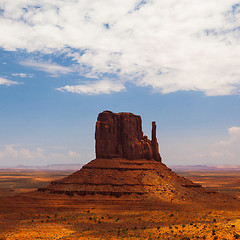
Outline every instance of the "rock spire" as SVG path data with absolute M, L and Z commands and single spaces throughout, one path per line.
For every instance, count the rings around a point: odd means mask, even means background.
M 153 156 L 151 157 L 157 161 L 161 162 L 161 157 L 159 153 L 159 148 L 156 136 L 156 123 L 154 120 L 152 123 L 152 139 L 151 144 L 152 150 L 152 154 Z

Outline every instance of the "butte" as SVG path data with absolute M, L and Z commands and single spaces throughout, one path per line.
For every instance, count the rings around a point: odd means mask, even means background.
M 170 202 L 195 201 L 206 201 L 206 199 L 215 199 L 217 194 L 207 192 L 202 186 L 176 174 L 163 163 L 160 154 L 156 134 L 156 123 L 152 121 L 152 138 L 150 141 L 147 136 L 143 135 L 142 126 L 142 121 L 140 116 L 124 112 L 118 113 L 114 113 L 110 111 L 104 111 L 98 115 L 95 132 L 95 138 L 96 158 L 85 165 L 78 171 L 59 181 L 53 182 L 48 186 L 44 188 L 38 189 L 38 191 L 59 194 L 66 194 L 72 196 L 78 195 L 83 196 L 90 196 L 94 195 L 96 197 L 100 195 L 117 197 L 147 199 L 161 200 Z

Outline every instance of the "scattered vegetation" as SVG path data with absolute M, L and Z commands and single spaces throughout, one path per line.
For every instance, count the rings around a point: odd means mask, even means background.
M 240 209 L 224 210 L 220 208 L 195 208 L 187 205 L 185 209 L 175 208 L 173 203 L 171 208 L 163 207 L 158 210 L 149 210 L 143 208 L 140 210 L 107 210 L 106 206 L 94 208 L 93 204 L 87 205 L 80 205 L 74 202 L 72 209 L 66 201 L 57 198 L 57 205 L 49 205 L 45 204 L 29 210 L 22 206 L 11 212 L 7 215 L 0 212 L 0 239 L 6 239 L 10 240 L 21 239 L 27 240 L 34 239 L 67 239 L 71 240 L 98 239 L 128 239 L 132 240 L 141 239 L 160 239 L 164 240 L 169 239 L 183 240 L 194 239 L 220 240 L 240 239 Z M 25 183 L 20 181 L 18 186 L 26 186 L 31 182 Z M 7 178 L 13 181 L 13 178 L 18 176 L 9 175 Z M 0 202 L 0 208 L 4 209 L 5 206 Z
M 21 215 L 23 219 L 18 222 L 18 228 L 9 229 L 2 233 L 3 239 L 35 239 L 39 238 L 48 239 L 93 239 L 97 238 L 108 239 L 178 239 L 182 240 L 195 239 L 209 239 L 213 240 L 222 239 L 240 239 L 240 227 L 239 212 L 235 211 L 214 210 L 213 214 L 220 220 L 214 222 L 210 213 L 203 223 L 201 219 L 206 214 L 205 210 L 188 212 L 186 211 L 174 211 L 175 218 L 170 217 L 169 210 L 156 210 L 148 212 L 144 211 L 139 212 L 135 211 L 120 211 L 122 212 L 113 211 L 110 213 L 103 210 L 92 209 L 91 211 L 87 210 L 83 211 L 79 210 L 50 212 L 47 214 L 37 214 L 30 216 Z M 224 220 L 228 217 L 229 221 Z

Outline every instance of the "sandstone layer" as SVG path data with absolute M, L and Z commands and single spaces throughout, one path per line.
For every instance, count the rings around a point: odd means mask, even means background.
M 185 178 L 179 176 L 173 172 L 162 163 L 152 159 L 150 160 L 143 159 L 133 160 L 118 158 L 107 159 L 97 158 L 81 168 L 82 169 L 57 182 L 52 182 L 51 185 L 46 188 L 39 190 L 44 191 L 48 191 L 54 193 L 61 193 L 69 195 L 93 195 L 97 194 L 104 195 L 108 195 L 117 197 L 124 196 L 130 196 L 148 198 L 155 198 L 165 200 L 180 200 L 191 199 L 193 200 L 199 198 L 199 193 L 201 194 L 206 191 L 200 185 L 196 184 Z

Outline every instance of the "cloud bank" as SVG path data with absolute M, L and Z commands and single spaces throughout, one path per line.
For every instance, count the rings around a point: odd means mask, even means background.
M 228 129 L 228 132 L 229 136 L 227 140 L 223 140 L 216 143 L 211 146 L 210 157 L 220 158 L 225 160 L 225 162 L 228 162 L 231 158 L 231 160 L 235 160 L 236 163 L 239 163 L 240 149 L 239 150 L 240 138 L 240 127 L 232 127 Z
M 65 67 L 55 63 L 47 62 L 39 62 L 32 60 L 29 60 L 21 62 L 21 65 L 28 66 L 40 71 L 46 72 L 51 74 L 55 76 L 55 75 L 66 74 L 73 72 L 73 71 L 74 70 L 69 67 Z
M 196 0 L 165 0 L 161 1 L 153 0 L 140 1 L 136 0 L 119 1 L 115 0 L 84 0 L 80 1 L 72 0 L 17 0 L 13 1 L 4 0 L 0 1 L 0 47 L 6 50 L 15 51 L 21 49 L 31 52 L 39 51 L 45 54 L 60 53 L 72 59 L 73 64 L 78 64 L 79 73 L 84 76 L 94 75 L 101 82 L 106 74 L 111 75 L 123 84 L 127 82 L 143 87 L 152 87 L 156 92 L 169 93 L 181 90 L 188 90 L 201 91 L 208 95 L 228 95 L 238 93 L 240 84 L 240 4 L 234 0 L 204 0 L 200 2 Z M 96 92 L 105 93 L 100 91 L 96 82 L 91 85 L 66 86 L 59 89 L 62 90 L 93 95 L 94 90 L 86 90 L 96 85 Z M 56 68 L 49 69 L 41 64 L 40 70 L 48 69 L 50 73 L 55 71 L 68 73 L 68 69 Z M 123 90 L 124 86 L 117 89 Z M 110 89 L 106 88 L 106 94 Z
M 40 147 L 33 149 L 26 148 L 22 146 L 18 145 L 7 145 L 5 146 L 0 148 L 0 156 L 1 164 L 7 166 L 19 164 L 24 164 L 28 165 L 31 164 L 31 161 L 35 162 L 39 162 L 39 165 L 48 164 L 49 162 L 53 163 L 58 162 L 62 162 L 64 163 L 73 161 L 77 159 L 78 161 L 81 157 L 81 155 L 77 152 L 70 150 L 60 153 L 46 151 L 46 150 Z
M 65 92 L 63 91 L 69 92 L 81 94 L 95 95 L 102 94 L 109 94 L 113 92 L 119 92 L 125 89 L 125 87 L 120 83 L 116 83 L 111 81 L 105 80 L 100 80 L 102 81 L 93 82 L 82 85 L 68 86 L 69 85 L 59 88 L 56 89 L 63 92 Z
M 19 83 L 11 80 L 10 80 L 0 77 L 0 85 L 4 85 L 8 86 L 17 84 Z
M 218 165 L 227 165 L 225 164 L 234 165 L 239 165 L 240 161 L 240 147 L 239 149 L 240 141 L 240 126 L 234 126 L 226 129 L 227 135 L 223 137 L 219 138 L 210 139 L 207 136 L 199 142 L 199 138 L 188 138 L 187 136 L 179 138 L 171 139 L 171 141 L 160 145 L 161 150 L 160 151 L 163 156 L 163 160 L 168 161 L 168 164 L 172 165 L 176 165 L 176 158 L 179 165 L 185 165 L 207 165 L 211 164 Z M 174 145 L 174 151 L 172 150 Z

